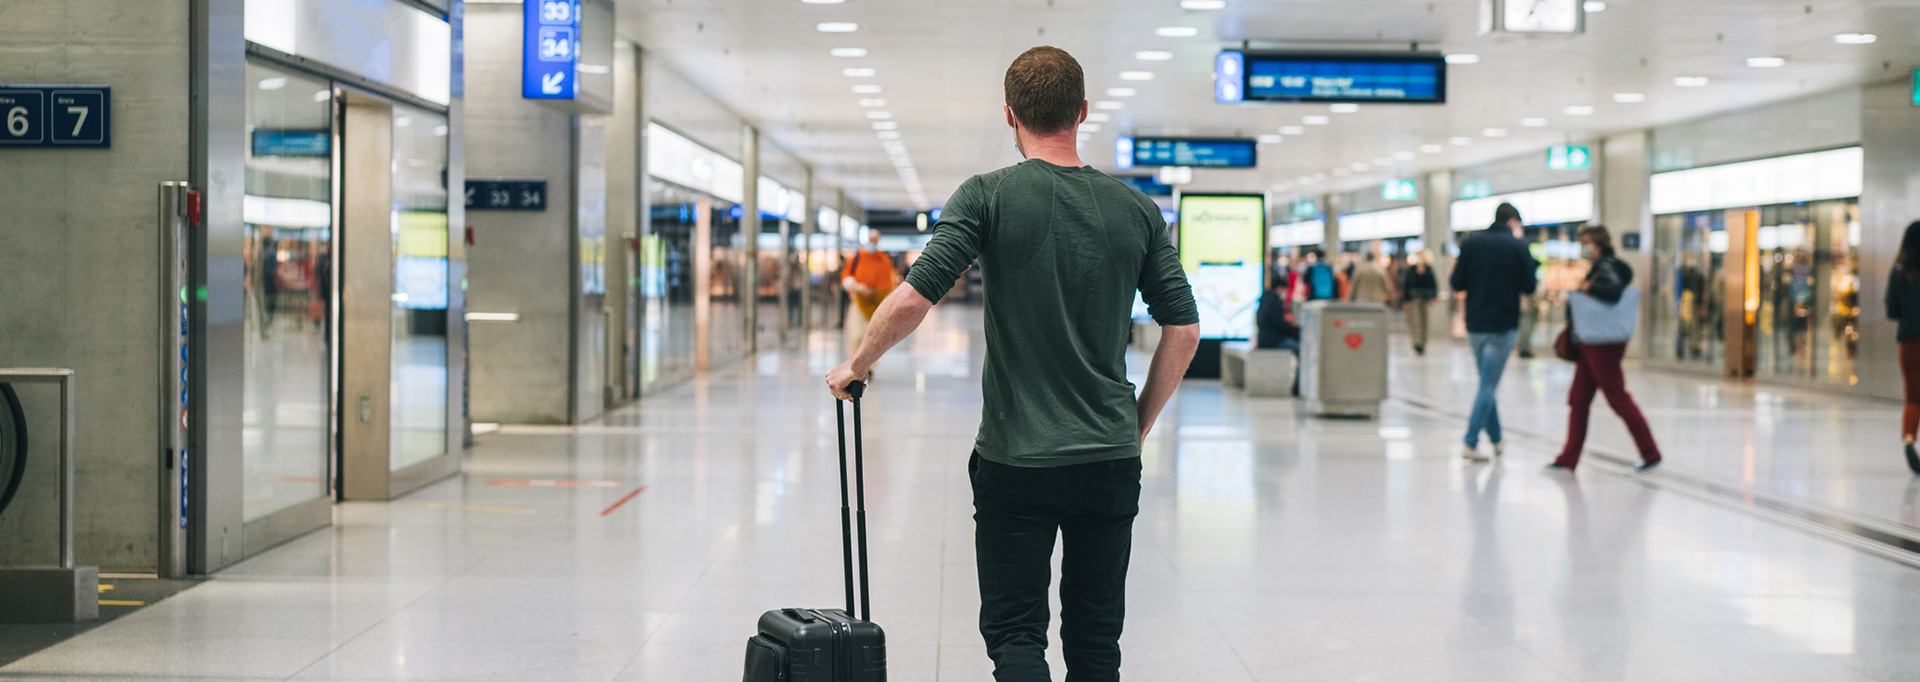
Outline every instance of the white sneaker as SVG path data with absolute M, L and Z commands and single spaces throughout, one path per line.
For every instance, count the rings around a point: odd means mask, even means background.
M 1463 451 L 1462 458 L 1471 461 L 1488 461 L 1489 457 L 1481 453 L 1474 446 L 1467 446 Z
M 1496 442 L 1491 444 L 1493 455 L 1495 457 L 1500 457 L 1503 453 L 1503 444 Z

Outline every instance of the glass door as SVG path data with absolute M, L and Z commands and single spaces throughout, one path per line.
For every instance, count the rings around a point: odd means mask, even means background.
M 394 472 L 438 457 L 447 453 L 447 354 L 448 262 L 447 119 L 441 115 L 396 104 L 393 111 L 392 244 L 393 285 L 390 329 L 389 466 Z
M 333 95 L 330 82 L 251 62 L 246 67 L 250 87 L 246 98 L 247 142 L 244 208 L 244 300 L 243 519 L 249 523 L 306 503 L 327 504 L 333 432 L 333 159 Z

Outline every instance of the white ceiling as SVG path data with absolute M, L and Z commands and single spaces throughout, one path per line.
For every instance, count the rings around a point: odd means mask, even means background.
M 793 0 L 617 0 L 621 32 L 762 127 L 770 138 L 816 165 L 822 177 L 871 208 L 937 207 L 966 177 L 1019 161 L 1002 116 L 1001 77 L 1014 56 L 1034 45 L 1051 44 L 1073 52 L 1086 70 L 1089 99 L 1125 102 L 1082 146 L 1085 161 L 1110 171 L 1114 132 L 1267 135 L 1310 115 L 1330 115 L 1332 122 L 1262 148 L 1260 169 L 1199 174 L 1207 189 L 1290 190 L 1299 177 L 1330 174 L 1316 189 L 1348 189 L 1419 171 L 1463 166 L 1613 131 L 1647 127 L 1907 74 L 1920 60 L 1920 0 L 1864 1 L 1609 0 L 1605 11 L 1589 15 L 1584 36 L 1476 36 L 1478 0 L 1231 0 L 1221 11 L 1184 11 L 1177 0 L 852 0 L 824 6 Z M 1449 67 L 1448 105 L 1363 105 L 1358 113 L 1330 114 L 1328 105 L 1218 105 L 1211 100 L 1212 55 L 1245 40 L 1257 48 L 1418 49 L 1481 55 L 1480 63 Z M 879 84 L 931 205 L 916 205 L 871 127 L 852 85 Z M 1394 152 L 1415 152 L 1415 158 L 1353 174 L 1350 165 L 1392 158 Z M 1836 45 L 1834 33 L 1877 33 L 1872 45 Z M 1787 57 L 1782 68 L 1749 68 L 1744 60 L 1758 56 Z M 857 32 L 832 34 L 814 30 L 819 22 L 855 22 Z M 1156 27 L 1195 26 L 1196 38 L 1158 37 Z M 1133 56 L 1138 50 L 1171 50 L 1172 61 L 1142 62 Z M 1695 89 L 1674 86 L 1676 76 L 1706 76 L 1712 83 Z M 866 47 L 868 57 L 840 58 L 828 54 L 833 47 Z M 1137 88 L 1134 98 L 1108 98 L 1101 93 L 1117 85 Z M 1121 81 L 1120 71 L 1153 71 L 1151 82 Z M 1615 103 L 1613 94 L 1645 93 L 1643 103 Z M 843 77 L 847 67 L 873 68 L 873 78 Z M 1595 108 L 1590 116 L 1569 116 L 1563 110 L 1578 104 Z M 1441 154 L 1418 154 L 1421 144 L 1446 144 Z M 1526 117 L 1545 117 L 1547 127 L 1521 127 Z M 1485 137 L 1486 128 L 1506 128 L 1505 138 Z M 1446 143 L 1457 135 L 1473 139 L 1466 147 Z

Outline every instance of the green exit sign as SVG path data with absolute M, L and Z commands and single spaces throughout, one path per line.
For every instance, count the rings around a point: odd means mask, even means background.
M 1387 180 L 1382 186 L 1382 199 L 1392 201 L 1412 201 L 1418 198 L 1417 184 L 1412 180 L 1404 179 Z
M 1548 148 L 1547 165 L 1550 170 L 1585 170 L 1590 168 L 1591 162 L 1589 149 L 1585 146 L 1558 145 Z
M 1293 216 L 1299 218 L 1313 218 L 1319 214 L 1319 210 L 1316 202 L 1312 200 L 1303 200 L 1292 201 L 1291 208 Z
M 1920 105 L 1920 67 L 1914 70 L 1914 78 L 1912 86 L 1912 91 L 1911 100 L 1913 105 Z

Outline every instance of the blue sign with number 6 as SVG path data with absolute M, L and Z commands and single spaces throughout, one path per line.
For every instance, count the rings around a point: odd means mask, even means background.
M 12 146 L 110 148 L 110 87 L 79 85 L 0 85 L 0 147 Z

